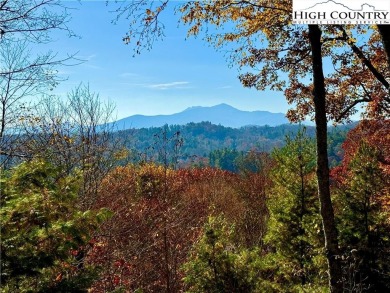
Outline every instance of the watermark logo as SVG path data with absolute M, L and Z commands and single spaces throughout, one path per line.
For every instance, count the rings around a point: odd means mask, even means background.
M 390 0 L 293 0 L 293 23 L 296 24 L 386 24 L 390 25 Z

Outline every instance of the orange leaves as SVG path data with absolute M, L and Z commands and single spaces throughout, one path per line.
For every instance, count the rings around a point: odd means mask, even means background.
M 120 286 L 131 292 L 141 287 L 145 292 L 158 292 L 165 291 L 168 275 L 174 287 L 173 291 L 178 292 L 183 290 L 181 266 L 187 259 L 189 251 L 198 238 L 205 220 L 209 214 L 224 214 L 226 218 L 241 224 L 241 219 L 247 216 L 247 205 L 238 191 L 238 187 L 240 179 L 238 175 L 214 168 L 202 168 L 174 170 L 153 164 L 145 164 L 141 166 L 129 165 L 125 167 L 118 167 L 107 175 L 101 186 L 98 207 L 105 207 L 111 210 L 114 214 L 112 218 L 104 223 L 99 236 L 95 239 L 93 247 L 88 257 L 90 264 L 100 264 L 104 269 L 104 274 L 94 286 L 94 292 L 102 292 L 116 288 Z M 257 204 L 255 208 L 258 212 Z
M 61 281 L 63 276 L 62 273 L 59 273 L 55 279 L 56 282 L 60 282 Z
M 331 176 L 336 184 L 344 184 L 348 181 L 349 171 L 349 165 L 358 151 L 363 142 L 367 144 L 377 152 L 378 152 L 379 165 L 388 180 L 390 180 L 390 120 L 363 120 L 352 130 L 348 134 L 347 138 L 343 144 L 344 156 L 342 164 L 331 171 Z
M 363 105 L 365 109 L 364 114 L 364 118 L 385 118 L 390 116 L 390 100 L 388 96 L 388 83 L 386 80 L 390 73 L 387 68 L 386 58 L 377 32 L 371 29 L 367 30 L 365 27 L 339 26 L 330 26 L 325 30 L 328 35 L 324 40 L 324 46 L 326 54 L 330 57 L 334 70 L 328 76 L 326 80 L 329 118 L 338 121 L 348 120 L 349 116 L 357 112 L 357 105 Z
M 181 9 L 183 23 L 190 24 L 189 34 L 199 34 L 201 29 L 206 26 L 215 26 L 215 30 L 211 33 L 206 29 L 206 40 L 218 48 L 225 46 L 234 47 L 230 57 L 232 63 L 237 63 L 239 67 L 244 68 L 248 66 L 253 70 L 240 76 L 240 80 L 244 86 L 263 90 L 267 88 L 285 92 L 288 102 L 297 106 L 288 113 L 289 118 L 295 122 L 305 118 L 313 113 L 312 100 L 312 82 L 307 78 L 311 73 L 311 55 L 307 26 L 291 25 L 291 11 L 292 1 L 288 0 L 276 1 L 223 1 L 190 2 L 184 5 Z M 323 59 L 327 73 L 326 79 L 327 93 L 327 110 L 328 118 L 338 122 L 345 120 L 357 111 L 357 105 L 366 105 L 366 117 L 387 118 L 390 114 L 390 99 L 385 84 L 390 76 L 387 67 L 386 56 L 379 35 L 373 28 L 349 25 L 341 26 L 334 25 L 321 27 L 322 33 Z M 306 86 L 298 88 L 298 84 Z
M 343 148 L 345 152 L 345 159 L 348 163 L 358 149 L 360 144 L 363 138 L 370 145 L 378 150 L 381 155 L 380 160 L 381 167 L 390 175 L 390 131 L 390 120 L 377 121 L 375 120 L 364 120 L 354 129 L 349 133 L 347 139 L 343 145 Z
M 275 27 L 280 27 L 287 23 L 291 17 L 291 10 L 292 2 L 289 0 L 284 0 L 276 2 L 264 1 L 238 1 L 223 0 L 219 1 L 209 1 L 203 2 L 195 1 L 187 3 L 181 7 L 180 11 L 182 14 L 181 20 L 186 24 L 190 24 L 189 35 L 197 35 L 202 27 L 206 24 L 215 26 L 218 28 L 223 26 L 232 28 L 231 32 L 224 32 L 215 36 L 217 38 L 207 38 L 217 46 L 221 46 L 225 42 L 239 41 L 241 39 L 246 38 L 248 39 L 256 35 L 263 34 L 269 38 L 273 36 L 275 31 Z

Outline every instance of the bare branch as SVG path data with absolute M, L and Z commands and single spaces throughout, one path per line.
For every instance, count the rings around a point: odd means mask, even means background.
M 50 39 L 48 32 L 55 29 L 65 30 L 70 36 L 75 34 L 68 28 L 67 23 L 70 19 L 70 15 L 67 10 L 66 6 L 58 0 L 44 0 L 24 1 L 8 0 L 2 2 L 0 6 L 0 41 L 7 39 L 14 38 L 23 39 L 35 42 L 48 42 Z
M 369 70 L 370 70 L 377 80 L 381 82 L 385 87 L 386 89 L 390 89 L 390 85 L 385 78 L 373 65 L 370 61 L 363 53 L 354 43 L 350 38 L 347 33 L 344 27 L 340 25 L 336 26 L 342 31 L 343 35 L 343 37 L 352 50 L 358 57 L 364 65 L 366 65 Z

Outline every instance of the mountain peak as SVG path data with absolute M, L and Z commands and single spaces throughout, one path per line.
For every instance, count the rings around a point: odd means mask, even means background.
M 191 111 L 196 109 L 200 109 L 204 107 L 201 106 L 193 106 L 186 108 L 183 112 Z
M 288 123 L 288 121 L 283 113 L 272 113 L 265 111 L 247 111 L 239 110 L 225 103 L 223 103 L 209 107 L 200 106 L 190 107 L 179 113 L 168 115 L 147 116 L 137 115 L 131 116 L 117 121 L 116 124 L 118 129 L 124 129 L 129 128 L 128 126 L 135 128 L 152 127 L 159 127 L 166 124 L 171 125 L 184 125 L 193 122 L 195 123 L 208 121 L 214 124 L 219 124 L 228 127 L 238 128 L 243 126 L 252 125 L 256 125 L 261 126 L 265 125 L 274 126 Z
M 217 105 L 211 106 L 192 106 L 184 110 L 183 112 L 195 110 L 199 110 L 214 109 L 230 109 L 239 110 L 235 108 L 234 107 L 229 105 L 225 103 L 222 103 Z
M 219 108 L 227 108 L 232 109 L 230 108 L 237 109 L 232 106 L 225 103 L 220 103 L 222 104 L 219 104 L 212 107 Z

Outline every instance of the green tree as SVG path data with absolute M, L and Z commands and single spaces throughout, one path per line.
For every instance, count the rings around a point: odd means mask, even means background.
M 315 142 L 307 137 L 304 131 L 300 131 L 293 139 L 287 137 L 286 146 L 273 152 L 272 156 L 276 163 L 272 175 L 274 187 L 270 192 L 268 204 L 270 215 L 266 244 L 273 250 L 267 256 L 270 266 L 275 272 L 275 283 L 280 286 L 279 290 L 293 292 L 313 292 L 326 290 L 326 262 L 323 253 L 323 234 L 317 196 L 315 174 Z
M 256 277 L 252 268 L 252 264 L 256 258 L 255 253 L 240 249 L 233 243 L 234 230 L 232 226 L 227 225 L 225 221 L 220 217 L 210 217 L 204 228 L 202 236 L 200 240 L 195 246 L 188 262 L 183 266 L 185 275 L 184 281 L 187 285 L 186 292 L 193 293 L 216 293 L 225 292 L 238 293 L 240 292 L 245 293 L 256 292 Z
M 209 154 L 209 158 L 210 166 L 233 172 L 237 172 L 238 170 L 237 163 L 239 158 L 243 156 L 243 154 L 234 149 L 231 149 L 226 148 L 222 149 L 213 151 Z
M 340 239 L 346 257 L 344 273 L 345 277 L 345 288 L 351 291 L 358 290 L 370 292 L 386 292 L 390 290 L 390 238 L 390 225 L 388 221 L 390 214 L 385 208 L 384 202 L 389 196 L 385 188 L 390 184 L 379 164 L 379 152 L 363 140 L 357 151 L 348 165 L 343 183 L 337 189 L 338 200 L 337 205 L 340 211 L 339 221 Z
M 90 211 L 82 212 L 77 210 L 76 206 L 79 183 L 77 176 L 64 176 L 61 170 L 43 161 L 37 161 L 23 163 L 10 171 L 2 174 L 1 183 L 1 207 L 0 211 L 1 219 L 1 281 L 4 292 L 84 292 L 92 280 L 94 274 L 92 268 L 84 266 L 83 257 L 90 238 L 90 233 L 96 229 L 98 222 L 106 216 L 104 211 L 97 213 Z
M 214 30 L 206 30 L 206 40 L 220 48 L 233 42 L 238 45 L 232 48 L 228 45 L 228 50 L 232 52 L 231 59 L 243 68 L 254 69 L 239 77 L 245 86 L 263 90 L 267 88 L 284 91 L 287 101 L 296 107 L 287 113 L 291 120 L 299 120 L 308 115 L 313 116 L 316 126 L 317 164 L 317 184 L 324 235 L 325 250 L 328 261 L 329 275 L 329 287 L 332 292 L 342 292 L 340 255 L 338 237 L 330 191 L 329 168 L 327 149 L 327 119 L 348 120 L 349 116 L 357 111 L 356 106 L 360 104 L 366 104 L 366 115 L 372 117 L 388 117 L 390 108 L 389 85 L 386 79 L 389 73 L 383 46 L 380 42 L 379 33 L 367 27 L 342 26 L 292 25 L 291 16 L 292 0 L 282 0 L 271 2 L 267 0 L 240 1 L 222 0 L 218 1 L 188 1 L 181 7 L 182 21 L 191 25 L 189 35 L 197 35 L 204 25 L 222 28 L 217 34 Z M 128 17 L 133 20 L 130 32 L 124 39 L 127 44 L 133 37 L 138 38 L 137 54 L 142 47 L 150 48 L 152 41 L 163 35 L 163 26 L 159 21 L 159 16 L 166 7 L 169 0 L 157 3 L 141 0 L 122 6 L 119 10 L 121 14 L 128 13 Z M 335 70 L 325 77 L 322 62 L 332 62 Z M 356 39 L 365 34 L 363 45 L 358 45 Z

